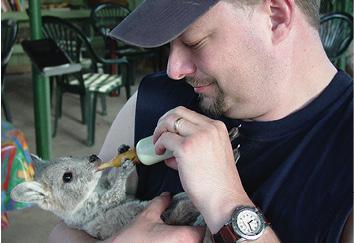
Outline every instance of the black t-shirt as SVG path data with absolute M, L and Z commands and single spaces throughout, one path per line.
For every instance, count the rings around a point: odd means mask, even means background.
M 261 208 L 267 219 L 271 222 L 272 228 L 282 242 L 326 242 L 331 243 L 340 241 L 341 232 L 347 219 L 352 210 L 353 176 L 353 98 L 352 94 L 353 80 L 340 70 L 331 82 L 320 95 L 304 108 L 282 119 L 268 122 L 247 122 L 220 117 L 229 129 L 242 124 L 239 137 L 233 142 L 233 146 L 240 144 L 240 159 L 237 163 L 237 168 L 244 187 L 249 196 L 256 205 Z M 199 112 L 197 96 L 189 85 L 182 81 L 175 81 L 168 78 L 164 72 L 145 77 L 139 87 L 136 110 L 135 141 L 152 134 L 159 118 L 167 111 L 177 106 L 182 105 Z M 177 172 L 167 167 L 162 162 L 151 166 L 138 166 L 139 181 L 137 195 L 140 199 L 150 199 L 164 191 L 175 193 L 183 191 Z

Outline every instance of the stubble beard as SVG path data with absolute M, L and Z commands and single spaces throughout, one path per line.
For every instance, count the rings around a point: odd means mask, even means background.
M 225 96 L 224 92 L 220 88 L 216 79 L 209 79 L 199 80 L 192 78 L 186 78 L 186 82 L 194 87 L 202 85 L 212 84 L 215 88 L 215 95 L 211 96 L 208 96 L 204 94 L 198 94 L 199 106 L 204 113 L 209 115 L 213 117 L 218 117 L 222 115 L 225 111 L 226 109 L 225 100 Z

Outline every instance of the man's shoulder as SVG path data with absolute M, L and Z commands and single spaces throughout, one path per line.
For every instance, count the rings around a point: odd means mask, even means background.
M 338 91 L 343 90 L 342 95 L 343 96 L 345 96 L 341 98 L 347 98 L 352 96 L 353 94 L 353 78 L 346 73 L 346 72 L 339 70 L 337 74 L 335 76 L 332 81 L 332 83 L 335 83 L 336 91 Z
M 151 81 L 152 80 L 157 80 L 161 79 L 162 80 L 170 80 L 170 79 L 166 73 L 166 72 L 161 71 L 163 72 L 157 72 L 149 74 L 147 74 L 147 75 L 143 77 L 142 81 L 147 82 Z
M 346 82 L 351 83 L 351 87 L 352 86 L 353 80 L 353 78 L 347 73 L 341 70 L 340 69 L 335 77 L 336 79 L 343 80 Z
M 136 108 L 136 114 L 135 123 L 136 121 L 135 132 L 139 135 L 135 137 L 140 138 L 151 135 L 155 127 L 158 120 L 165 112 L 178 106 L 184 106 L 190 109 L 195 110 L 197 106 L 197 96 L 194 92 L 193 88 L 184 81 L 182 80 L 173 80 L 169 78 L 165 72 L 160 72 L 158 73 L 150 74 L 144 77 L 139 86 L 138 90 Z M 140 125 L 144 123 L 144 127 Z M 141 134 L 140 129 L 142 129 Z

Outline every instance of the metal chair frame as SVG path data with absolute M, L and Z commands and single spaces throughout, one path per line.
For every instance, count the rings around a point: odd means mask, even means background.
M 94 29 L 103 39 L 105 43 L 106 47 L 106 56 L 114 57 L 117 56 L 122 57 L 126 57 L 131 65 L 132 68 L 129 74 L 130 83 L 133 84 L 134 82 L 135 65 L 136 61 L 142 58 L 148 58 L 153 60 L 153 67 L 154 71 L 158 71 L 160 66 L 159 61 L 159 54 L 158 49 L 148 49 L 140 48 L 129 45 L 127 45 L 122 42 L 115 40 L 108 36 L 108 34 L 112 28 L 113 28 L 122 21 L 125 17 L 129 15 L 130 10 L 124 6 L 116 4 L 110 3 L 103 3 L 95 6 L 92 10 L 90 16 L 92 24 Z
M 96 5 L 96 7 L 92 9 L 90 17 L 92 22 L 92 24 L 97 33 L 104 37 L 107 37 L 109 33 L 112 28 L 113 27 L 119 23 L 126 17 L 130 14 L 130 10 L 126 7 L 121 5 L 110 3 L 102 3 L 104 4 L 100 4 Z
M 322 43 L 327 54 L 330 59 L 334 61 L 340 57 L 346 51 L 350 44 L 353 38 L 353 16 L 349 14 L 342 12 L 333 12 L 321 16 L 320 22 L 320 26 L 319 31 Z

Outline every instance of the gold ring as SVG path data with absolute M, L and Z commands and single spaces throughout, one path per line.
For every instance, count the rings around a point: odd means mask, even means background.
M 179 134 L 179 129 L 180 121 L 184 118 L 180 117 L 179 118 L 175 120 L 174 125 L 174 132 L 177 134 Z

